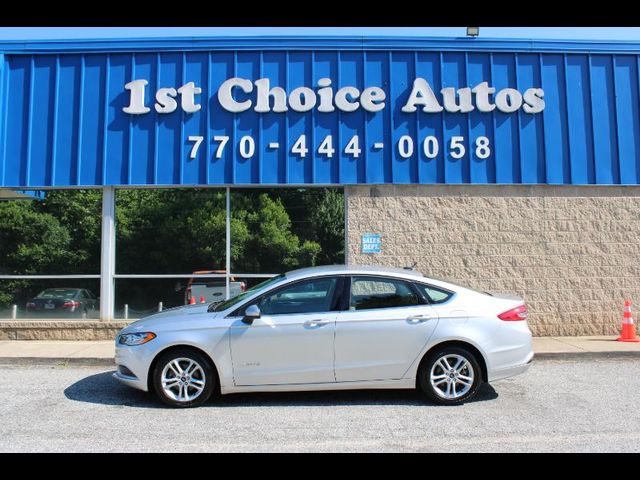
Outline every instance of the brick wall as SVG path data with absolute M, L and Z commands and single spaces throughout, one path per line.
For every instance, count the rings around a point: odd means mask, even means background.
M 513 186 L 347 186 L 348 262 L 352 264 L 374 264 L 403 267 L 417 262 L 416 268 L 428 276 L 438 277 L 484 290 L 516 293 L 524 297 L 530 311 L 530 326 L 535 335 L 611 335 L 619 333 L 624 299 L 628 298 L 640 305 L 640 187 Z M 360 254 L 362 233 L 380 233 L 382 237 L 382 254 Z

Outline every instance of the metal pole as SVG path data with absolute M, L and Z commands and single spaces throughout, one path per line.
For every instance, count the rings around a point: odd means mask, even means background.
M 158 305 L 158 312 L 162 312 L 163 308 L 163 303 L 161 300 Z
M 228 300 L 230 297 L 230 276 L 231 246 L 231 232 L 230 228 L 231 218 L 230 193 L 230 189 L 228 186 L 226 189 L 226 251 L 225 258 L 226 256 L 225 287 L 225 300 Z
M 18 305 L 14 304 L 12 306 L 12 319 L 15 320 L 17 319 L 17 306 Z
M 124 307 L 124 319 L 127 320 L 128 320 L 129 314 L 129 309 L 128 304 L 125 304 Z
M 348 258 L 349 247 L 348 236 L 348 186 L 345 186 L 343 190 L 344 202 L 344 261 L 345 265 L 349 265 Z
M 101 243 L 101 260 L 100 283 L 100 319 L 103 321 L 112 321 L 114 317 L 114 284 L 115 262 L 115 191 L 114 187 L 104 187 L 102 191 L 102 220 Z

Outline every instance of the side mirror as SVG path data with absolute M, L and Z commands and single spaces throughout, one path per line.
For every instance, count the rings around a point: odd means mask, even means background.
M 261 312 L 258 306 L 254 304 L 255 305 L 250 305 L 245 311 L 244 317 L 243 317 L 242 321 L 246 324 L 251 325 L 256 318 L 260 318 L 261 314 Z

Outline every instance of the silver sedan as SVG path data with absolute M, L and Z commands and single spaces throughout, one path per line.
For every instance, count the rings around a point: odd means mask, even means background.
M 152 391 L 164 402 L 172 406 L 187 407 L 201 405 L 214 393 L 355 389 L 420 389 L 430 401 L 442 404 L 457 404 L 474 397 L 482 382 L 490 382 L 522 373 L 528 369 L 533 357 L 531 335 L 526 319 L 526 307 L 519 297 L 492 295 L 427 277 L 413 270 L 357 266 L 328 266 L 297 270 L 270 279 L 225 302 L 176 308 L 147 317 L 124 328 L 116 337 L 116 378 L 127 385 L 146 391 Z

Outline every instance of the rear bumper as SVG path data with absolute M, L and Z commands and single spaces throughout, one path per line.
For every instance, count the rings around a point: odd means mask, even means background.
M 534 355 L 533 351 L 531 351 L 527 359 L 524 363 L 510 366 L 505 368 L 494 370 L 489 374 L 489 382 L 500 380 L 518 375 L 526 372 L 532 364 Z

